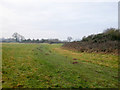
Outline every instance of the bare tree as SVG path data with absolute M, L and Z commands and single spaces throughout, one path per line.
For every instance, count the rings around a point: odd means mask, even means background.
M 15 33 L 11 36 L 16 39 L 16 43 L 18 40 L 19 34 L 17 33 Z
M 15 33 L 11 36 L 16 39 L 16 42 L 19 42 L 25 39 L 24 36 L 21 35 L 17 33 Z
M 69 37 L 67 39 L 69 43 L 72 39 L 72 37 Z

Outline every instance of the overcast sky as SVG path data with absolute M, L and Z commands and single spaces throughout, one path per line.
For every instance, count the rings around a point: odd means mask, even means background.
M 78 0 L 1 0 L 0 3 L 0 30 L 2 30 L 2 36 L 0 34 L 0 37 L 6 37 L 6 38 L 11 37 L 14 32 L 17 32 L 22 35 L 26 38 L 36 39 L 39 38 L 39 39 L 44 38 L 57 38 L 63 40 L 64 40 L 69 36 L 73 37 L 74 41 L 76 39 L 80 39 L 84 36 L 87 36 L 91 34 L 101 33 L 104 30 L 111 27 L 118 28 L 118 0 L 89 0 L 89 3 L 88 0 Z

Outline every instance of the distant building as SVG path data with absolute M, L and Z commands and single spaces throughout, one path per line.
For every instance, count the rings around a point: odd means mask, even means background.
M 6 43 L 12 42 L 16 42 L 16 40 L 12 38 L 0 38 L 0 42 L 8 42 Z

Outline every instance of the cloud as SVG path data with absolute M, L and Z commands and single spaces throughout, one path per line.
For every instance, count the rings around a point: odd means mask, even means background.
M 75 38 L 80 38 L 85 35 L 87 35 L 94 32 L 94 33 L 99 32 L 106 28 L 113 26 L 113 27 L 117 27 L 117 23 L 116 25 L 118 19 L 117 14 L 117 2 L 84 2 L 83 0 L 83 2 L 75 0 L 63 0 L 37 0 L 2 0 L 0 5 L 1 11 L 0 18 L 2 18 L 1 22 L 0 22 L 2 26 L 0 26 L 3 31 L 3 36 L 5 37 L 9 37 L 13 34 L 11 33 L 17 32 L 23 35 L 28 38 L 53 38 L 57 37 L 61 39 L 66 39 L 67 36 L 72 36 Z M 99 1 L 101 0 L 97 0 Z

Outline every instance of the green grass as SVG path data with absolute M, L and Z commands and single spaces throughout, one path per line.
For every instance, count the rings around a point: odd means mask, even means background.
M 118 86 L 118 56 L 107 54 L 84 53 L 81 53 L 65 50 L 61 48 L 61 44 L 51 44 L 53 45 L 45 44 L 3 44 L 2 50 L 2 69 L 3 77 L 2 75 L 3 81 L 3 88 L 117 88 Z M 79 62 L 75 64 L 71 64 L 74 62 Z M 73 60 L 73 58 L 77 59 L 78 60 Z

